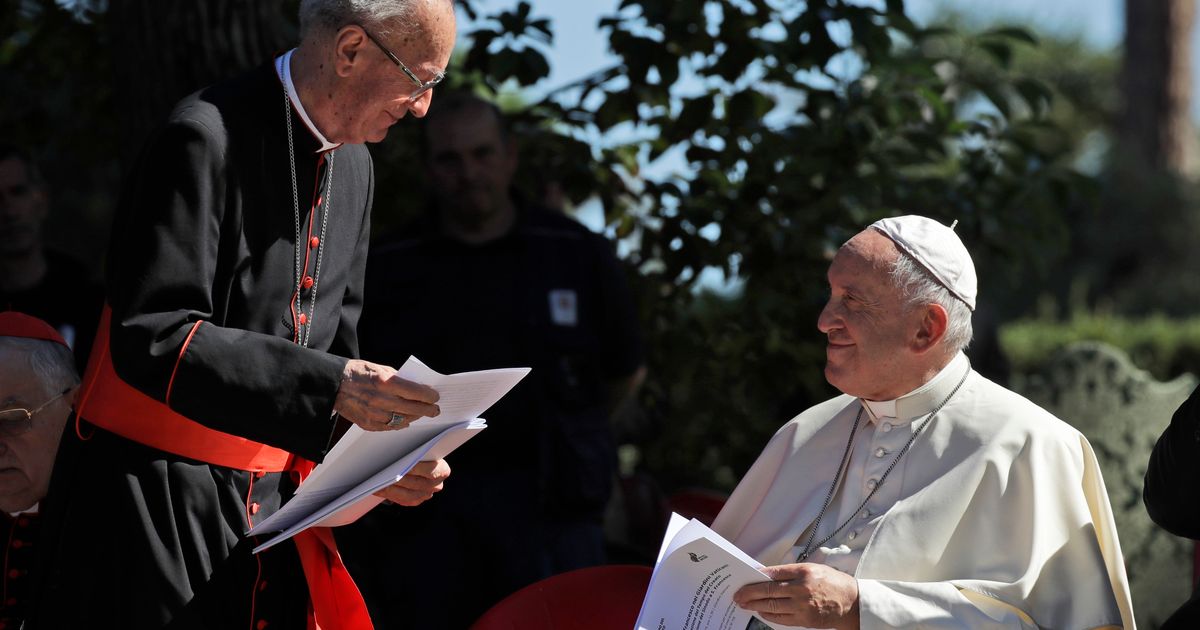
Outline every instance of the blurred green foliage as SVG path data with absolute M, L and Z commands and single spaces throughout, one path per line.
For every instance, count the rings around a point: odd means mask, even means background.
M 1011 322 L 1000 329 L 1000 344 L 1012 363 L 1013 371 L 1027 374 L 1037 372 L 1048 363 L 1059 350 L 1078 341 L 1101 341 L 1120 348 L 1130 356 L 1135 365 L 1150 372 L 1159 380 L 1167 380 L 1184 373 L 1200 375 L 1200 317 L 1175 319 L 1162 315 L 1137 318 L 1107 314 L 1079 313 L 1064 321 L 1049 319 L 1025 319 Z

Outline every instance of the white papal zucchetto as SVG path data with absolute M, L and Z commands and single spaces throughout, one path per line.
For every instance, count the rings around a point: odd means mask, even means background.
M 931 219 L 916 215 L 907 215 L 879 220 L 870 226 L 891 239 L 902 251 L 911 256 L 933 275 L 935 279 L 974 311 L 976 306 L 977 286 L 977 276 L 970 254 L 953 229 Z

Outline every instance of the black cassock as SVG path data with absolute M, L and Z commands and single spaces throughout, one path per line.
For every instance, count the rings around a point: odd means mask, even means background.
M 30 584 L 30 573 L 33 563 L 36 537 L 39 521 L 37 512 L 11 515 L 0 512 L 0 542 L 3 546 L 3 572 L 0 576 L 0 630 L 14 630 L 21 628 L 29 606 Z
M 1143 499 L 1153 521 L 1174 535 L 1200 540 L 1200 387 L 1175 411 L 1169 426 L 1159 438 L 1151 454 L 1144 481 Z M 1200 627 L 1200 588 L 1197 588 L 1190 599 L 1177 610 L 1162 625 L 1163 630 L 1186 630 Z
M 119 378 L 172 411 L 212 429 L 250 439 L 319 462 L 330 447 L 336 421 L 331 411 L 345 361 L 358 355 L 356 335 L 368 238 L 373 172 L 366 147 L 351 144 L 320 154 L 318 141 L 288 104 L 273 65 L 267 64 L 247 75 L 210 87 L 182 101 L 147 146 L 123 191 L 115 221 L 107 269 L 112 364 Z M 303 628 L 310 599 L 294 546 L 286 543 L 253 557 L 247 528 L 273 513 L 296 488 L 288 473 L 255 473 L 213 465 L 151 448 L 90 424 L 85 400 L 80 421 L 67 427 L 44 510 L 33 628 L 127 627 L 132 628 Z M 298 212 L 293 200 L 293 175 L 289 157 L 287 116 L 292 119 Z

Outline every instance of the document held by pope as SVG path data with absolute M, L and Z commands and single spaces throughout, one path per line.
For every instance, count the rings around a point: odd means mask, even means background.
M 672 514 L 637 622 L 635 630 L 744 630 L 752 617 L 752 613 L 737 606 L 733 601 L 733 594 L 744 585 L 771 580 L 759 570 L 764 566 L 695 519 L 689 521 L 677 514 Z

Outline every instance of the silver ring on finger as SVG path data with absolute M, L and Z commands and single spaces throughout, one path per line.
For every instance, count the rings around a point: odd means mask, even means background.
M 394 428 L 397 427 L 404 427 L 407 419 L 405 415 L 395 412 L 391 414 L 390 420 L 386 424 L 386 426 Z

